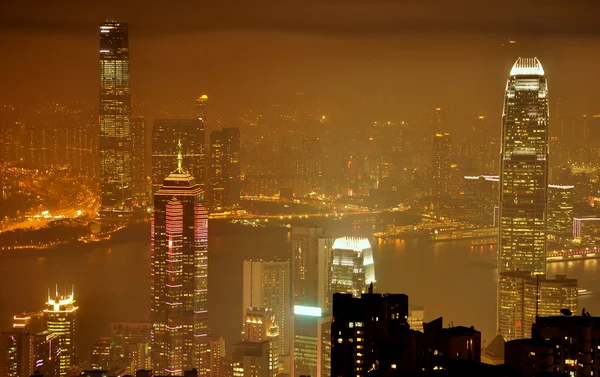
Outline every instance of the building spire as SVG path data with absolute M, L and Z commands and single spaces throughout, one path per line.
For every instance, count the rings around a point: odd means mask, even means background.
M 183 159 L 182 154 L 182 146 L 181 139 L 178 139 L 178 150 L 177 163 L 178 161 L 177 173 L 183 173 L 182 163 Z

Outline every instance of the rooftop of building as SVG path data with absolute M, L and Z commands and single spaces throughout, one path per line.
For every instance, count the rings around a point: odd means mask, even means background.
M 510 76 L 523 76 L 521 75 L 530 76 L 543 76 L 545 73 L 543 68 L 540 62 L 537 57 L 529 58 L 525 58 L 519 57 L 513 66 L 510 72 Z

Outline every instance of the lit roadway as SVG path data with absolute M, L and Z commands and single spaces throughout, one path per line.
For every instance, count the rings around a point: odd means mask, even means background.
M 44 211 L 28 218 L 22 221 L 11 222 L 5 225 L 0 231 L 0 232 L 4 232 L 19 229 L 38 229 L 47 226 L 49 222 L 62 219 L 71 219 L 89 215 L 93 218 L 96 214 L 98 209 L 98 198 L 90 192 L 86 192 L 86 198 L 81 202 L 72 204 L 71 206 L 60 208 L 50 211 Z

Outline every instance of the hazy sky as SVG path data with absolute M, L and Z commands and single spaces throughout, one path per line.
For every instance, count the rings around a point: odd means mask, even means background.
M 506 77 L 511 65 L 519 55 L 539 57 L 547 72 L 552 105 L 562 96 L 562 114 L 600 113 L 600 106 L 595 88 L 600 86 L 598 70 L 600 30 L 597 26 L 600 1 L 512 0 L 498 1 L 394 0 L 250 1 L 4 1 L 0 2 L 0 100 L 5 102 L 32 103 L 49 100 L 70 101 L 81 99 L 92 102 L 97 100 L 98 76 L 98 24 L 107 19 L 129 22 L 133 100 L 146 102 L 151 113 L 193 101 L 195 96 L 207 91 L 215 108 L 232 112 L 254 106 L 283 101 L 299 90 L 322 104 L 332 105 L 340 114 L 359 112 L 402 119 L 429 114 L 435 106 L 452 107 L 465 119 L 480 114 L 499 118 Z M 516 39 L 516 44 L 508 44 L 508 39 Z

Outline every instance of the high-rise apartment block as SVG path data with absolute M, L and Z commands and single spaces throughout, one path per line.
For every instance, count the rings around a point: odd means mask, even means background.
M 132 182 L 132 159 L 130 118 L 131 114 L 130 78 L 128 28 L 127 23 L 113 22 L 105 22 L 100 25 L 100 48 L 99 52 L 100 74 L 100 142 L 101 211 L 127 210 L 130 205 Z
M 279 349 L 281 354 L 285 355 L 289 354 L 289 326 L 291 302 L 291 292 L 290 261 L 276 261 L 248 260 L 243 262 L 243 303 L 242 307 L 243 311 L 242 319 L 246 318 L 248 307 L 271 309 L 276 322 L 279 328 L 279 338 L 280 342 Z
M 210 135 L 209 183 L 209 201 L 211 210 L 215 211 L 219 211 L 239 205 L 241 190 L 240 147 L 240 133 L 239 128 L 224 128 L 220 131 L 213 131 Z
M 206 157 L 205 148 L 205 128 L 203 119 L 196 118 L 194 119 L 155 119 L 153 124 L 152 133 L 152 181 L 153 193 L 159 189 L 163 181 L 174 169 L 177 165 L 177 159 L 180 152 L 183 160 L 182 164 L 186 167 L 187 172 L 196 179 L 196 183 L 204 190 Z
M 201 376 L 208 372 L 207 308 L 208 288 L 208 213 L 202 204 L 203 192 L 193 177 L 182 169 L 180 156 L 178 168 L 163 180 L 163 184 L 154 195 L 154 209 L 151 220 L 151 294 L 152 350 L 153 370 L 165 375 L 179 375 L 185 370 L 196 369 Z

